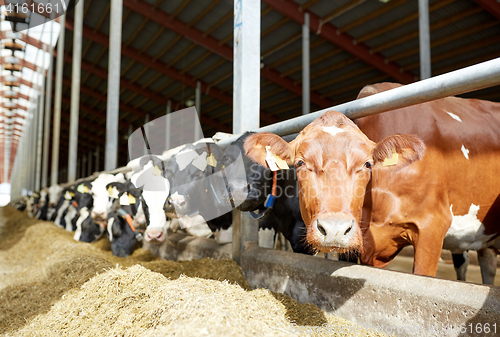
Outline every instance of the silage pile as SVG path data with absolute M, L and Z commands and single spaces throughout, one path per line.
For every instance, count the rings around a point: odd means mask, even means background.
M 209 336 L 290 335 L 290 324 L 294 321 L 298 326 L 349 325 L 347 321 L 320 311 L 316 306 L 309 304 L 299 304 L 287 296 L 261 289 L 251 290 L 238 265 L 230 260 L 217 261 L 206 259 L 180 263 L 160 260 L 140 248 L 132 256 L 124 259 L 112 256 L 106 239 L 92 245 L 73 241 L 71 234 L 48 222 L 39 222 L 29 219 L 24 214 L 5 207 L 0 212 L 0 332 L 7 336 L 161 336 L 169 335 L 184 336 Z

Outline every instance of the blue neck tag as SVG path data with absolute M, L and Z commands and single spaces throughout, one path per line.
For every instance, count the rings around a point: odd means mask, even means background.
M 268 208 L 272 208 L 276 199 L 272 194 L 269 194 L 266 199 L 264 203 L 264 207 Z

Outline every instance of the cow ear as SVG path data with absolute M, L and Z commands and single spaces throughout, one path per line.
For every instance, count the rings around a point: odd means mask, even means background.
M 266 150 L 266 146 L 270 147 L 270 151 L 288 163 L 288 165 L 293 165 L 294 157 L 294 150 L 292 146 L 282 138 L 280 136 L 270 133 L 265 132 L 263 133 L 258 133 L 250 135 L 244 142 L 244 147 L 246 155 L 251 159 L 264 167 L 268 167 L 265 159 L 267 154 Z
M 400 167 L 408 165 L 422 158 L 425 152 L 426 147 L 423 141 L 415 135 L 405 135 L 396 134 L 387 137 L 375 145 L 372 155 L 375 164 L 379 163 L 385 166 L 395 166 Z

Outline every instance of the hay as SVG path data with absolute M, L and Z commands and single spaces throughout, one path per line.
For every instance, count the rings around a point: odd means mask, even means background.
M 159 336 L 167 335 L 186 336 L 209 336 L 290 335 L 291 322 L 299 326 L 348 325 L 348 321 L 325 313 L 312 304 L 299 304 L 289 297 L 262 289 L 252 290 L 244 278 L 240 267 L 233 261 L 204 259 L 180 263 L 161 260 L 142 249 L 135 250 L 132 256 L 125 258 L 114 257 L 109 250 L 109 243 L 104 240 L 91 244 L 75 242 L 71 234 L 49 222 L 31 221 L 24 214 L 4 207 L 0 212 L 0 270 L 2 277 L 0 284 L 0 331 L 6 336 Z M 351 336 L 347 333 L 332 336 Z M 361 332 L 359 336 L 369 335 Z

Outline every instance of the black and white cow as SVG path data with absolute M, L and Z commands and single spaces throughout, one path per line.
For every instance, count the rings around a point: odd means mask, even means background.
M 301 216 L 298 197 L 298 184 L 295 174 L 295 169 L 276 171 L 275 201 L 273 207 L 265 207 L 265 203 L 273 189 L 273 172 L 254 162 L 244 154 L 243 144 L 245 140 L 251 133 L 246 133 L 224 151 L 222 162 L 225 166 L 229 166 L 237 157 L 242 156 L 246 174 L 245 178 L 228 176 L 228 186 L 231 193 L 232 201 L 237 203 L 239 210 L 253 213 L 258 212 L 256 218 L 265 214 L 259 221 L 259 245 L 270 248 L 274 245 L 275 233 L 281 232 L 290 243 L 294 252 L 309 254 L 314 254 L 305 240 L 306 228 Z M 293 140 L 297 135 L 284 137 L 289 141 Z
M 108 214 L 107 225 L 107 229 L 111 246 L 112 252 L 115 256 L 124 257 L 130 255 L 138 242 L 142 241 L 142 234 L 140 230 L 145 229 L 146 223 L 143 223 L 143 227 L 136 226 L 140 223 L 137 219 L 138 211 L 140 212 L 144 203 L 142 197 L 142 190 L 137 188 L 129 181 L 125 183 L 111 183 L 106 186 L 110 197 L 119 201 L 120 207 Z

